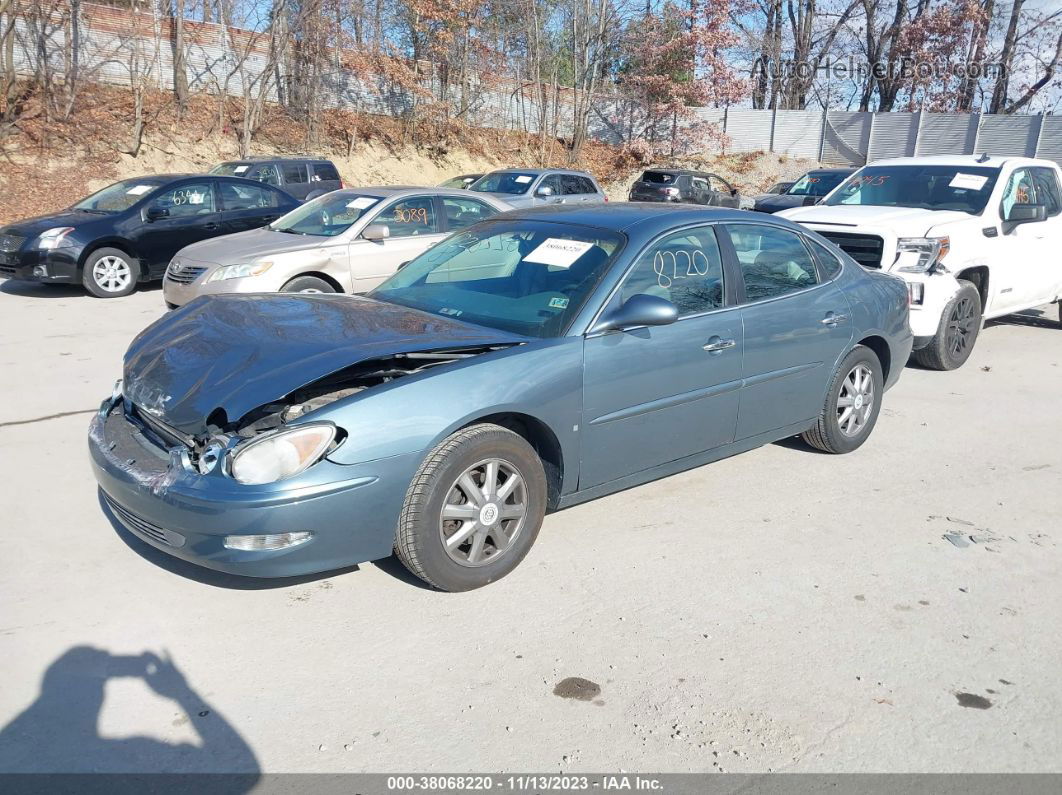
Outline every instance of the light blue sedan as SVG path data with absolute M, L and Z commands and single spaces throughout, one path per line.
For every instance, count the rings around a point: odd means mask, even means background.
M 198 298 L 150 326 L 134 340 L 126 355 L 123 380 L 92 422 L 88 439 L 95 473 L 112 516 L 142 540 L 169 554 L 221 571 L 259 577 L 305 574 L 396 555 L 414 573 L 439 589 L 455 591 L 479 587 L 510 573 L 528 553 L 547 513 L 797 434 L 824 452 L 847 453 L 865 443 L 877 420 L 884 392 L 898 380 L 912 347 L 906 287 L 895 277 L 865 270 L 817 234 L 778 218 L 689 206 L 613 204 L 575 208 L 559 207 L 506 213 L 456 234 L 413 260 L 367 297 L 336 295 L 223 295 Z

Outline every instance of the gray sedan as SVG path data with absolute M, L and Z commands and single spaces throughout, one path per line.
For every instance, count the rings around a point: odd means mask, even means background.
M 223 571 L 261 577 L 305 574 L 396 555 L 413 573 L 442 590 L 468 590 L 504 577 L 529 553 L 545 514 L 797 434 L 819 450 L 845 454 L 863 445 L 876 425 L 885 390 L 898 381 L 911 349 L 906 285 L 896 277 L 866 270 L 815 233 L 772 216 L 694 206 L 618 205 L 513 211 L 460 232 L 415 259 L 365 298 L 338 295 L 218 296 L 199 299 L 155 322 L 134 340 L 125 357 L 124 381 L 102 405 L 88 433 L 95 474 L 113 517 L 148 544 L 182 559 Z M 808 510 L 820 497 L 811 483 Z
M 164 281 L 164 298 L 170 309 L 182 305 L 199 295 L 255 292 L 362 293 L 372 289 L 408 261 L 450 234 L 511 208 L 506 203 L 490 196 L 470 196 L 467 191 L 436 188 L 400 187 L 366 187 L 334 191 L 302 205 L 265 227 L 193 244 L 178 251 L 169 264 Z
M 467 186 L 469 191 L 489 194 L 517 208 L 526 208 L 555 204 L 582 204 L 608 202 L 607 197 L 594 178 L 588 172 L 562 169 L 514 169 L 494 170 Z

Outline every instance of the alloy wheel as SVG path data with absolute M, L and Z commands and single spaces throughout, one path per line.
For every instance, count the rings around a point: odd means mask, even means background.
M 92 277 L 95 283 L 104 291 L 114 293 L 121 292 L 129 286 L 132 280 L 132 271 L 128 263 L 116 256 L 104 256 L 95 262 L 92 269 Z
M 450 488 L 441 511 L 439 526 L 441 540 L 448 557 L 462 566 L 481 566 L 495 561 L 511 548 L 526 524 L 527 510 L 526 481 L 514 465 L 501 459 L 491 458 L 479 462 L 465 470 Z
M 856 436 L 861 432 L 872 415 L 874 403 L 874 380 L 872 371 L 866 364 L 860 363 L 855 366 L 842 381 L 837 401 L 837 422 L 842 433 L 849 437 Z
M 949 354 L 956 359 L 961 358 L 966 352 L 974 333 L 975 315 L 973 300 L 967 296 L 956 302 L 949 316 L 946 334 L 946 344 Z

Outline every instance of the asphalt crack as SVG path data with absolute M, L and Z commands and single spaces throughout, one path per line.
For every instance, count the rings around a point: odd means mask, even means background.
M 72 416 L 94 413 L 97 409 L 90 409 L 86 410 L 81 410 L 62 412 L 30 419 L 0 422 L 0 428 L 14 426 L 33 424 L 50 420 Z

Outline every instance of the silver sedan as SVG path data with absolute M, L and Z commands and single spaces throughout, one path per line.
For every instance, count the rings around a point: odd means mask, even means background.
M 172 309 L 204 294 L 264 292 L 362 293 L 372 289 L 408 261 L 452 233 L 511 208 L 505 201 L 489 196 L 470 196 L 467 191 L 416 187 L 366 187 L 334 191 L 298 207 L 267 226 L 196 243 L 181 249 L 169 263 L 164 282 L 164 299 Z

